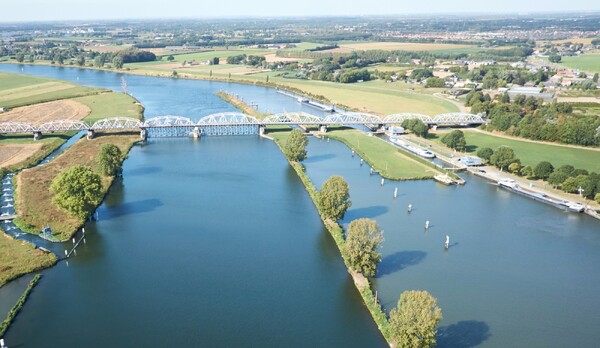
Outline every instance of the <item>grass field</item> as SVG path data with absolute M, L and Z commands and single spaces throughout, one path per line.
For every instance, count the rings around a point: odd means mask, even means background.
M 346 43 L 342 42 L 338 44 L 340 48 L 332 51 L 372 50 L 387 50 L 392 51 L 392 50 L 415 51 L 434 51 L 450 49 L 457 49 L 472 48 L 472 45 L 458 44 L 430 43 L 420 43 L 398 42 L 368 42 Z
M 35 248 L 33 245 L 27 242 L 16 240 L 6 234 L 0 228 L 0 287 L 9 281 L 17 278 L 22 275 L 49 267 L 55 264 L 57 260 L 56 256 L 51 253 L 47 253 Z
M 63 170 L 76 165 L 87 165 L 99 172 L 96 159 L 103 144 L 111 143 L 117 145 L 126 154 L 133 143 L 138 140 L 137 134 L 104 135 L 100 133 L 92 140 L 82 139 L 48 164 L 26 170 L 17 175 L 17 183 L 15 193 L 15 199 L 17 203 L 17 212 L 20 217 L 14 221 L 23 229 L 29 232 L 39 232 L 44 226 L 49 226 L 59 239 L 64 240 L 69 239 L 79 226 L 83 224 L 83 220 L 73 217 L 61 210 L 52 203 L 52 196 L 48 188 L 54 178 Z M 110 177 L 103 177 L 103 187 L 106 192 L 112 181 Z
M 13 108 L 14 107 L 29 105 L 43 102 L 88 95 L 97 93 L 103 90 L 94 88 L 79 86 L 65 81 L 61 81 L 18 74 L 6 73 L 0 73 L 0 106 Z
M 570 57 L 562 57 L 562 61 L 561 64 L 571 68 L 600 73 L 600 53 L 587 53 L 582 55 Z
M 482 147 L 488 147 L 495 149 L 503 145 L 511 147 L 514 151 L 517 158 L 521 159 L 522 165 L 527 165 L 534 166 L 541 161 L 548 161 L 556 168 L 566 164 L 572 165 L 576 168 L 579 168 L 600 173 L 600 151 L 589 150 L 542 143 L 538 143 L 509 139 L 503 138 L 486 133 L 464 130 L 466 140 L 468 147 L 468 152 L 473 153 Z M 431 139 L 441 144 L 441 133 L 436 137 L 431 137 Z
M 142 118 L 142 114 L 144 109 L 142 105 L 129 95 L 121 93 L 108 92 L 106 93 L 76 98 L 75 100 L 86 105 L 91 109 L 91 113 L 84 119 L 90 123 L 103 118 L 112 117 L 130 117 L 140 119 Z

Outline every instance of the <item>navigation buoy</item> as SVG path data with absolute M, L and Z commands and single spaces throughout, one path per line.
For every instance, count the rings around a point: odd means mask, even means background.
M 355 152 L 356 151 L 352 150 L 352 157 L 354 157 Z
M 385 179 L 383 177 L 381 180 L 381 186 L 385 185 L 384 184 Z
M 425 229 L 427 230 L 429 227 L 429 221 L 428 219 L 425 223 Z
M 362 166 L 364 161 L 361 157 L 360 162 L 361 167 Z
M 412 210 L 412 204 L 409 204 L 408 207 L 408 212 L 410 213 Z
M 370 175 L 373 175 L 373 168 L 370 168 Z
M 398 190 L 399 189 L 395 188 L 394 193 L 394 198 L 397 198 L 397 194 Z
M 447 234 L 446 239 L 444 247 L 445 245 L 445 249 L 448 249 L 449 247 L 449 237 Z

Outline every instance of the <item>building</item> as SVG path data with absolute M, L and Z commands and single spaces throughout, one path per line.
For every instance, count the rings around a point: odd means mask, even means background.
M 533 97 L 537 99 L 541 99 L 547 102 L 551 101 L 553 98 L 553 93 L 543 93 L 543 88 L 539 87 L 527 87 L 515 86 L 508 90 L 508 94 L 512 102 L 516 97 L 521 95 L 527 97 Z

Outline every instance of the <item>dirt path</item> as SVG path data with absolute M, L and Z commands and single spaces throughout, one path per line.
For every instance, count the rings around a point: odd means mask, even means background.
M 91 111 L 89 107 L 79 102 L 72 100 L 61 100 L 16 108 L 6 113 L 0 113 L 0 122 L 24 122 L 37 125 L 54 120 L 61 120 L 65 119 L 80 120 L 86 117 Z

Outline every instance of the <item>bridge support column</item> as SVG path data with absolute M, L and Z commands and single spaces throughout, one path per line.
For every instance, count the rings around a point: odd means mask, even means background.
M 197 127 L 195 127 L 192 134 L 193 138 L 197 139 L 200 138 L 201 134 L 201 132 L 199 128 Z
M 327 126 L 325 125 L 320 125 L 319 130 L 321 131 L 319 132 L 326 133 L 327 131 Z
M 147 130 L 144 128 L 143 127 L 140 131 L 140 136 L 141 140 L 146 141 L 147 139 Z
M 382 132 L 383 133 L 385 133 L 386 129 L 386 125 L 385 124 L 381 124 L 379 125 L 378 126 L 378 130 Z
M 34 140 L 41 140 L 42 138 L 42 132 L 38 131 L 33 132 Z
M 95 131 L 93 129 L 89 129 L 87 132 L 87 139 L 90 140 L 94 138 L 95 136 Z

